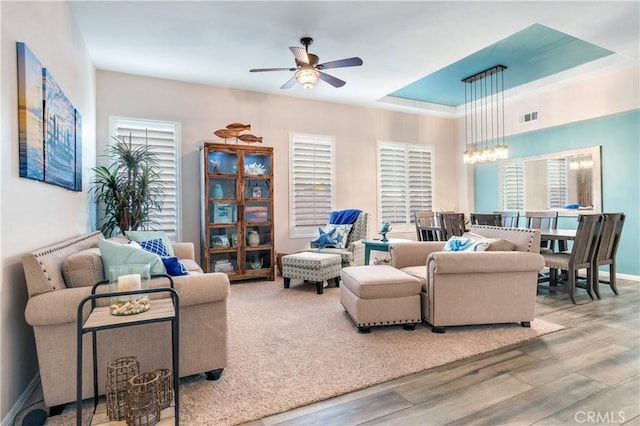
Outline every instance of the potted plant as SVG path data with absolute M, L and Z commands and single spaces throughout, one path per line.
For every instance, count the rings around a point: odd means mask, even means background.
M 161 211 L 163 204 L 164 187 L 160 179 L 157 154 L 149 150 L 146 140 L 144 145 L 134 145 L 130 134 L 129 139 L 113 137 L 114 143 L 107 148 L 105 156 L 109 157 L 111 164 L 107 166 L 97 166 L 92 169 L 95 174 L 90 190 L 99 206 L 104 206 L 100 229 L 106 236 L 111 236 L 116 233 L 130 230 L 145 229 L 154 222 L 153 213 Z

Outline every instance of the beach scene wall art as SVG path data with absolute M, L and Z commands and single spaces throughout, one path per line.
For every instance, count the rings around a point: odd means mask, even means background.
M 46 69 L 24 43 L 17 42 L 18 60 L 18 80 L 20 176 L 41 181 L 76 191 L 82 191 L 82 160 L 81 115 L 74 107 L 55 80 L 50 71 Z

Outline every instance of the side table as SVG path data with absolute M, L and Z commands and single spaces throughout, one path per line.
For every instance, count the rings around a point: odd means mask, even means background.
M 407 239 L 389 239 L 385 243 L 378 239 L 363 239 L 362 242 L 365 246 L 365 252 L 364 265 L 368 267 L 370 260 L 370 254 L 371 250 L 387 252 L 389 251 L 389 244 L 396 242 L 407 242 L 412 241 Z
M 76 422 L 78 426 L 82 426 L 82 367 L 83 349 L 82 338 L 85 333 L 91 333 L 93 360 L 94 412 L 98 404 L 97 344 L 96 339 L 96 332 L 103 330 L 166 321 L 171 322 L 172 348 L 172 362 L 174 385 L 174 425 L 179 426 L 179 296 L 174 287 L 173 279 L 167 274 L 157 274 L 150 278 L 167 278 L 170 282 L 170 287 L 153 288 L 123 292 L 96 294 L 96 290 L 99 286 L 109 284 L 109 280 L 102 280 L 92 286 L 91 295 L 84 298 L 78 305 L 77 318 L 77 393 Z M 109 306 L 96 306 L 96 300 L 121 295 L 150 294 L 152 293 L 169 293 L 170 298 L 152 300 L 151 308 L 145 312 L 132 315 L 120 316 L 111 315 Z M 83 322 L 83 313 L 85 304 L 91 301 L 91 308 L 88 318 Z

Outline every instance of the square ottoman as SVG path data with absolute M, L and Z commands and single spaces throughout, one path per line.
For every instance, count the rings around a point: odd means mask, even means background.
M 369 333 L 372 326 L 403 324 L 405 329 L 413 330 L 416 324 L 421 322 L 421 313 L 420 300 L 421 284 L 418 278 L 413 277 L 389 265 L 373 265 L 371 266 L 356 266 L 343 268 L 341 274 L 340 299 L 341 303 L 356 325 L 359 333 Z
M 323 282 L 333 280 L 336 286 L 339 286 L 338 281 L 342 264 L 340 255 L 336 254 L 328 254 L 313 252 L 303 252 L 295 254 L 282 256 L 282 275 L 284 278 L 284 288 L 289 288 L 291 278 L 296 278 L 316 283 L 317 294 L 323 294 Z

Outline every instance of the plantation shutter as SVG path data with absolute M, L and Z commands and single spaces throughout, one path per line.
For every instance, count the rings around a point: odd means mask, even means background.
M 178 165 L 179 133 L 179 123 L 119 118 L 112 118 L 112 135 L 120 139 L 124 138 L 128 143 L 130 134 L 132 144 L 141 146 L 148 143 L 149 150 L 158 156 L 158 164 L 161 169 L 160 174 L 161 182 L 164 188 L 163 205 L 162 210 L 153 214 L 149 229 L 165 231 L 172 241 L 179 241 L 179 200 L 178 183 L 179 169 Z
M 432 210 L 433 202 L 432 179 L 432 162 L 433 152 L 431 146 L 411 145 L 399 143 L 379 142 L 378 147 L 379 202 L 379 215 L 381 223 L 388 222 L 395 224 L 411 224 L 413 211 Z
M 566 159 L 549 159 L 547 162 L 548 200 L 548 208 L 555 209 L 563 208 L 567 205 L 568 201 L 567 174 L 567 168 Z
M 501 166 L 501 177 L 500 181 L 502 186 L 501 190 L 502 202 L 502 209 L 520 211 L 524 210 L 524 163 L 520 162 L 509 162 Z
M 408 183 L 409 197 L 409 212 L 410 216 L 409 221 L 413 221 L 413 212 L 422 211 L 429 211 L 433 210 L 432 190 L 432 151 L 419 150 L 410 148 L 408 152 L 408 175 L 409 179 Z
M 290 134 L 290 221 L 291 225 L 290 234 L 291 238 L 317 236 L 319 227 L 325 227 L 328 222 L 330 213 L 333 207 L 334 193 L 333 169 L 334 147 L 334 138 L 327 136 L 296 134 Z

